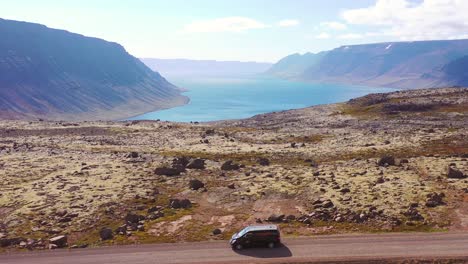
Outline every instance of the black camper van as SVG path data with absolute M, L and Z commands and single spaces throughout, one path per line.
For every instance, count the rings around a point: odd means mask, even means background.
M 233 235 L 230 241 L 230 244 L 233 249 L 240 250 L 247 247 L 263 247 L 274 248 L 280 244 L 280 235 L 279 228 L 275 225 L 257 225 L 253 226 L 249 226 L 245 228 L 239 232 Z

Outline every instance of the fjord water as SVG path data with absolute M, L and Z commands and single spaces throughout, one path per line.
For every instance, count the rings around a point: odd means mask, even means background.
M 393 89 L 337 84 L 309 83 L 292 81 L 266 77 L 238 77 L 234 78 L 208 77 L 198 78 L 177 78 L 169 80 L 177 86 L 189 90 L 184 94 L 190 98 L 189 104 L 182 106 L 164 110 L 147 113 L 130 119 L 133 120 L 154 120 L 158 119 L 166 121 L 186 122 L 195 121 L 211 121 L 246 118 L 259 114 L 270 112 L 301 108 L 314 105 L 341 102 L 371 93 L 387 92 Z

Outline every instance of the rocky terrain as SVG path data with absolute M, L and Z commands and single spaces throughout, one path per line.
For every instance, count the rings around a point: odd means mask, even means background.
M 82 247 L 118 244 L 212 240 L 226 239 L 243 226 L 255 223 L 278 223 L 284 236 L 304 236 L 335 233 L 468 230 L 468 112 L 468 88 L 445 88 L 439 89 L 416 90 L 370 95 L 342 103 L 260 115 L 248 119 L 213 123 L 175 123 L 158 121 L 90 122 L 1 121 L 0 129 L 0 250 L 42 249 L 61 247 Z

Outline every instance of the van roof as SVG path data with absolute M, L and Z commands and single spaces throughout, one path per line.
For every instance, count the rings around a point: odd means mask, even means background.
M 247 227 L 248 231 L 255 231 L 272 230 L 278 230 L 278 227 L 275 225 L 252 225 Z

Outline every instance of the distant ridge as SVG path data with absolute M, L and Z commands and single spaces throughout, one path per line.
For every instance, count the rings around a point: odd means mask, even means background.
M 160 75 L 147 67 L 137 59 L 127 53 L 121 45 L 95 38 L 87 37 L 62 30 L 50 29 L 43 25 L 0 19 L 0 118 L 20 118 L 25 119 L 36 118 L 73 120 L 120 119 L 160 109 L 176 106 L 187 102 L 187 98 L 180 95 L 179 90 Z
M 162 73 L 167 76 L 196 76 L 201 77 L 205 76 L 209 77 L 220 76 L 226 77 L 233 76 L 258 74 L 263 73 L 273 65 L 272 63 L 252 62 L 228 61 L 204 60 L 174 59 L 141 58 L 141 61 L 154 70 Z
M 266 72 L 275 76 L 322 82 L 336 82 L 363 85 L 391 87 L 407 89 L 414 88 L 423 88 L 466 85 L 466 56 L 468 56 L 468 40 L 441 40 L 437 41 L 393 42 L 343 46 L 330 51 L 317 54 L 291 55 L 281 60 Z

